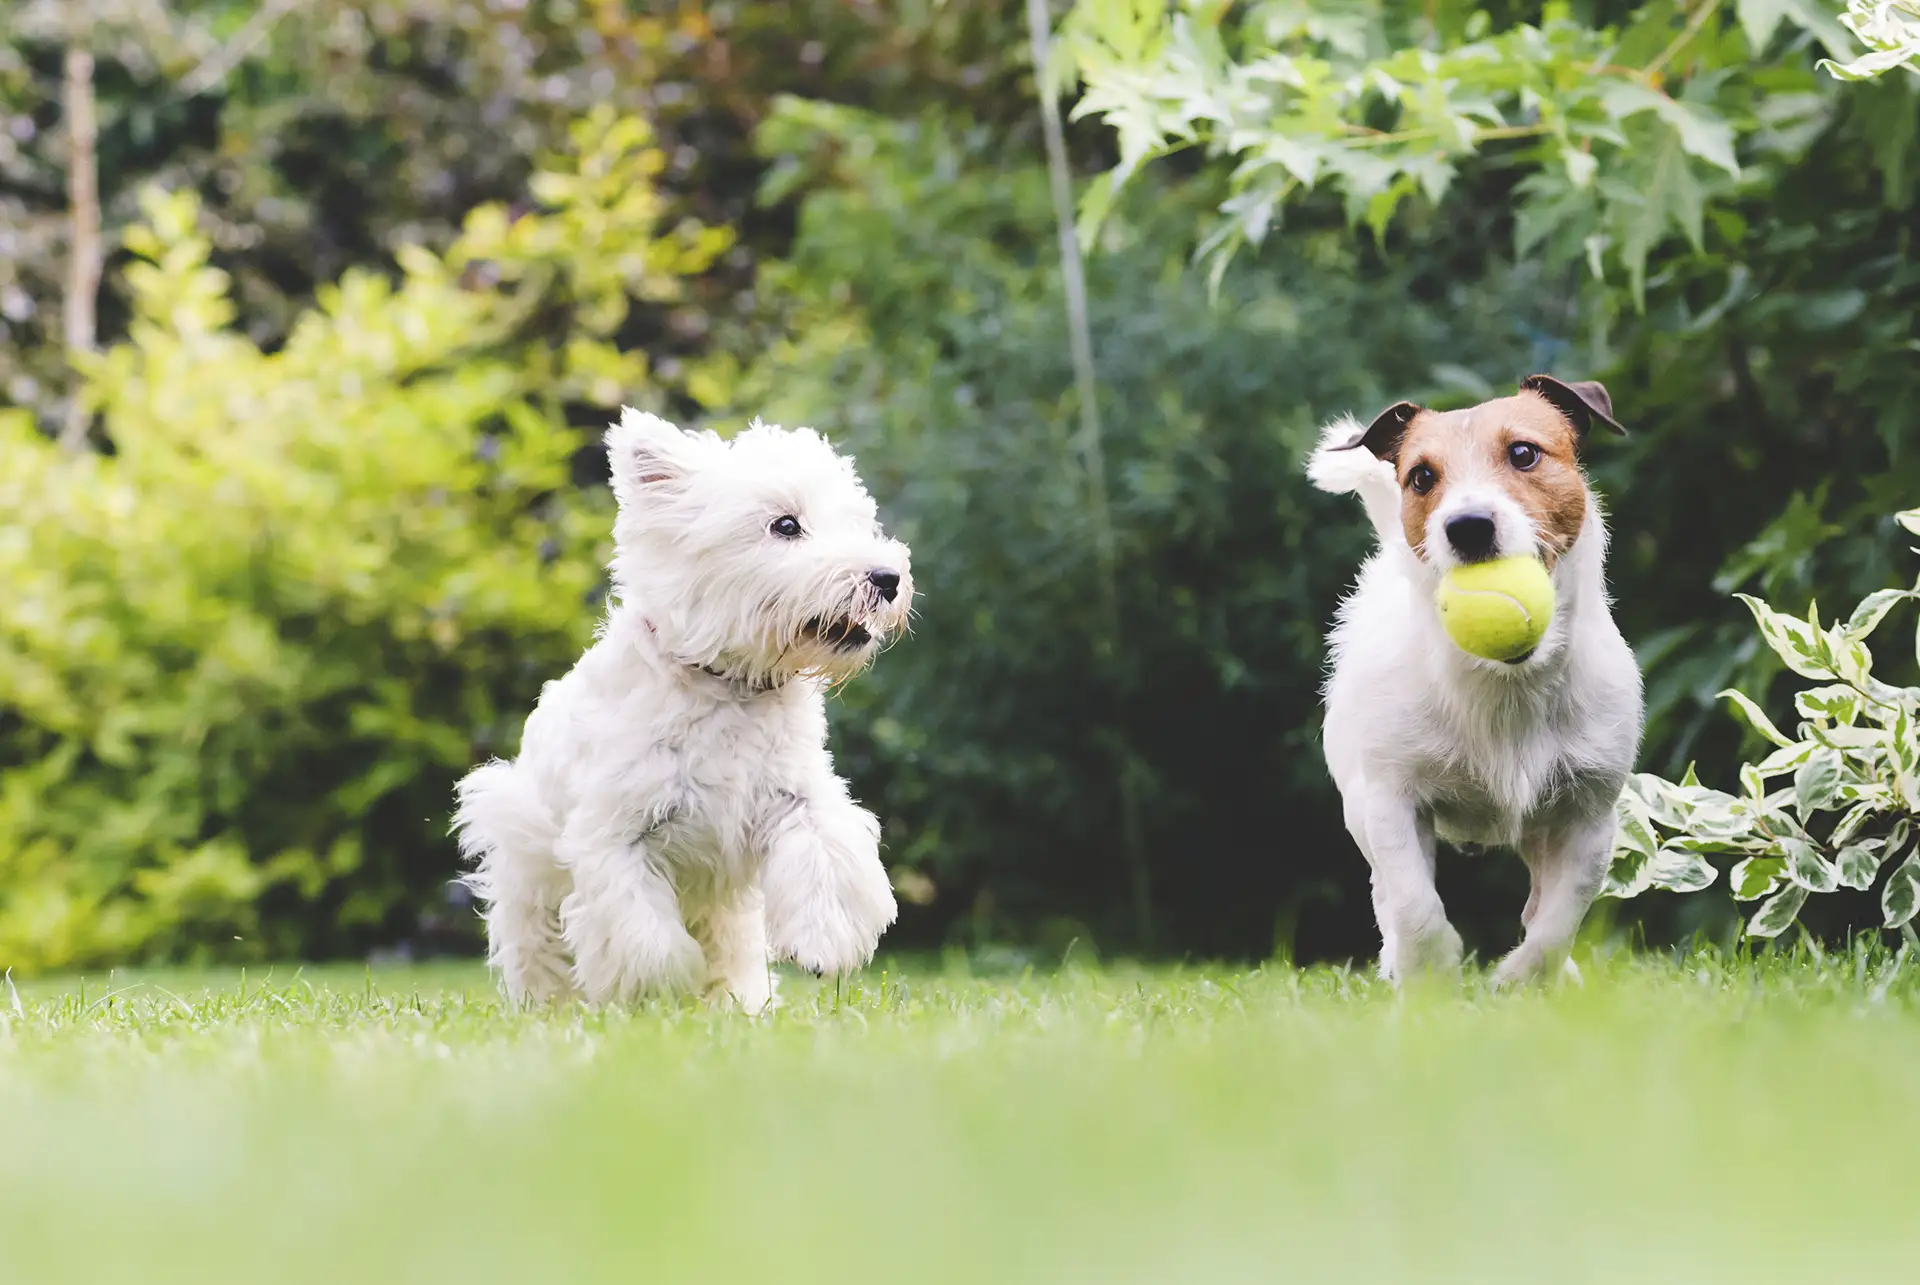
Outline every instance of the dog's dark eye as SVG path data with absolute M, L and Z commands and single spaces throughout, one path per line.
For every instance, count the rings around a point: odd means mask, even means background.
M 1437 476 L 1430 466 L 1421 463 L 1410 470 L 1407 479 L 1407 485 L 1417 494 L 1424 495 L 1431 491 L 1437 480 Z
M 1525 442 L 1515 442 L 1508 447 L 1509 462 L 1517 469 L 1523 471 L 1531 470 L 1540 460 L 1540 450 L 1532 444 Z
M 800 537 L 803 533 L 801 525 L 797 518 L 791 515 L 782 515 L 774 520 L 768 528 L 771 533 L 782 538 L 791 539 Z

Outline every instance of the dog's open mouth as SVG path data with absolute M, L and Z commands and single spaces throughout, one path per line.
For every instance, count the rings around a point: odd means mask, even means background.
M 828 622 L 816 616 L 804 626 L 803 633 L 837 650 L 850 651 L 862 649 L 872 642 L 872 634 L 862 625 L 850 619 L 841 619 Z

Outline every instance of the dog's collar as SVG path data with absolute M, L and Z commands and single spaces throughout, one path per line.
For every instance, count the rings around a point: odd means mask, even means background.
M 706 664 L 680 661 L 684 666 L 721 681 L 750 695 L 758 695 L 773 691 L 783 686 L 785 680 L 775 681 L 768 679 L 744 679 Z M 657 635 L 657 630 L 651 621 L 642 619 L 650 634 Z

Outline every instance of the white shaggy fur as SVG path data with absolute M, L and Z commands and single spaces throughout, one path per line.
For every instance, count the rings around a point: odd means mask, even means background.
M 1642 716 L 1640 676 L 1633 656 L 1611 617 L 1604 582 L 1605 528 L 1591 495 L 1579 536 L 1552 570 L 1558 604 L 1548 633 L 1531 657 L 1518 665 L 1482 660 L 1457 648 L 1443 632 L 1433 594 L 1454 555 L 1440 534 L 1448 517 L 1464 508 L 1493 513 L 1500 555 L 1539 552 L 1539 535 L 1526 511 L 1488 477 L 1454 475 L 1428 529 L 1429 562 L 1407 544 L 1394 466 L 1364 449 L 1342 449 L 1360 437 L 1361 426 L 1347 418 L 1328 426 L 1308 470 L 1321 490 L 1359 493 L 1380 540 L 1331 631 L 1332 673 L 1326 689 L 1325 755 L 1343 802 L 1346 825 L 1371 867 L 1374 909 L 1382 937 L 1381 972 L 1397 981 L 1422 970 L 1457 970 L 1462 941 L 1449 923 L 1434 884 L 1435 839 L 1517 847 L 1533 876 L 1521 943 L 1494 971 L 1499 984 L 1530 978 L 1560 965 L 1605 875 L 1614 836 L 1616 802 L 1637 752 Z
M 852 465 L 815 433 L 756 424 L 729 441 L 628 410 L 606 436 L 616 497 L 614 596 L 598 638 L 568 675 L 547 685 L 527 722 L 518 759 L 481 765 L 460 783 L 455 825 L 473 886 L 485 903 L 491 962 L 511 999 L 539 1003 L 577 993 L 594 1003 L 626 1001 L 663 989 L 702 991 L 758 1012 L 774 1001 L 773 959 L 787 958 L 820 973 L 864 964 L 897 910 L 878 852 L 878 822 L 852 800 L 825 747 L 824 687 L 854 674 L 907 619 L 913 593 L 906 547 L 886 537 Z

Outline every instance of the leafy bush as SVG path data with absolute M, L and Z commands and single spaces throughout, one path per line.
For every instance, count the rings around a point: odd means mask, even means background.
M 1910 924 L 1920 909 L 1920 849 L 1912 848 L 1914 817 L 1920 810 L 1920 687 L 1894 687 L 1876 678 L 1867 639 L 1893 608 L 1920 595 L 1919 580 L 1912 589 L 1883 589 L 1866 597 L 1845 621 L 1823 627 L 1815 607 L 1803 621 L 1775 610 L 1760 599 L 1742 594 L 1767 645 L 1793 673 L 1821 684 L 1798 691 L 1793 702 L 1801 719 L 1792 737 L 1780 730 L 1754 699 L 1735 689 L 1724 693 L 1774 749 L 1766 758 L 1740 768 L 1741 793 L 1735 796 L 1701 785 L 1692 771 L 1677 784 L 1652 775 L 1636 775 L 1621 801 L 1619 838 L 1606 892 L 1627 899 L 1655 886 L 1688 893 L 1710 886 L 1717 874 L 1704 855 L 1739 857 L 1729 876 L 1733 895 L 1744 902 L 1765 899 L 1745 926 L 1749 938 L 1775 938 L 1795 922 L 1810 894 L 1873 889 L 1884 867 L 1892 866 L 1879 895 L 1884 926 L 1914 936 Z M 1920 508 L 1897 514 L 1901 527 L 1920 535 Z M 1784 789 L 1770 784 L 1791 777 Z
M 1789 151 L 1830 112 L 1806 45 L 1850 53 L 1847 35 L 1820 5 L 1799 0 L 1746 0 L 1736 5 L 1705 4 L 1684 15 L 1665 0 L 1578 16 L 1566 6 L 1548 5 L 1538 14 L 1454 0 L 1414 7 L 1360 3 L 1310 5 L 1280 0 L 1226 8 L 1148 0 L 1078 0 L 1067 28 L 1062 70 L 1086 81 L 1076 112 L 1103 117 L 1116 131 L 1120 155 L 1109 181 L 1089 189 L 1084 218 L 1093 223 L 1121 184 L 1157 155 L 1197 145 L 1234 162 L 1210 245 L 1224 250 L 1262 241 L 1297 197 L 1320 186 L 1340 190 L 1350 219 L 1383 233 L 1404 202 L 1442 204 L 1469 168 L 1492 165 L 1521 167 L 1514 227 L 1518 252 L 1625 269 L 1634 299 L 1644 298 L 1649 255 L 1674 237 L 1700 247 L 1708 208 L 1751 176 L 1739 153 Z
M 1920 304 L 1908 258 L 1919 95 L 1895 84 L 1850 91 L 1796 159 L 1778 158 L 1777 184 L 1730 202 L 1705 251 L 1659 258 L 1645 310 L 1581 289 L 1584 270 L 1501 262 L 1509 211 L 1497 186 L 1455 202 L 1447 225 L 1398 233 L 1390 261 L 1349 240 L 1337 201 L 1299 204 L 1284 236 L 1230 265 L 1209 308 L 1205 277 L 1181 259 L 1218 188 L 1208 172 L 1166 188 L 1146 178 L 1101 226 L 1089 269 L 1120 556 L 1121 642 L 1103 639 L 1060 298 L 1041 177 L 1018 142 L 946 116 L 896 123 L 817 104 L 788 103 L 762 130 L 776 196 L 804 192 L 794 255 L 763 277 L 794 338 L 755 371 L 748 404 L 849 437 L 916 546 L 927 596 L 918 633 L 850 691 L 840 729 L 843 759 L 889 821 L 890 856 L 930 876 L 898 939 L 967 935 L 1140 942 L 1118 774 L 1132 771 L 1159 946 L 1256 953 L 1277 935 L 1306 957 L 1371 950 L 1363 882 L 1317 752 L 1320 630 L 1368 539 L 1354 514 L 1305 490 L 1293 463 L 1320 415 L 1416 396 L 1444 406 L 1480 399 L 1528 368 L 1605 369 L 1634 433 L 1590 462 L 1612 519 L 1617 612 L 1648 670 L 1652 770 L 1737 762 L 1738 737 L 1712 717 L 1714 693 L 1732 684 L 1763 692 L 1779 665 L 1714 593 L 1741 589 L 1800 603 L 1817 583 L 1860 594 L 1887 576 L 1883 518 L 1915 448 L 1920 367 L 1905 359 Z M 1441 873 L 1469 939 L 1488 948 L 1510 940 L 1516 865 L 1448 860 Z M 1656 938 L 1687 934 L 1721 903 L 1644 899 L 1624 909 Z
M 84 362 L 84 397 L 100 414 L 111 454 L 70 457 L 40 436 L 22 412 L 0 419 L 0 580 L 0 946 L 9 964 L 38 968 L 204 952 L 241 958 L 335 953 L 403 933 L 454 870 L 444 831 L 450 783 L 475 757 L 507 745 L 539 682 L 570 661 L 591 630 L 605 513 L 571 482 L 584 437 L 569 423 L 570 408 L 596 417 L 649 388 L 644 359 L 607 343 L 634 298 L 668 298 L 728 244 L 719 230 L 658 227 L 664 206 L 650 184 L 662 161 L 641 124 L 602 113 L 575 127 L 575 149 L 534 178 L 542 210 L 515 220 L 497 206 L 477 208 L 446 255 L 403 250 L 398 280 L 358 269 L 327 290 L 271 354 L 230 328 L 234 310 L 190 194 L 148 195 L 146 222 L 129 231 L 132 338 Z
M 1796 4 L 1518 8 L 1253 5 L 1235 8 L 1082 0 L 1067 28 L 1063 64 L 1089 86 L 1079 111 L 1115 126 L 1116 184 L 1152 155 L 1189 148 L 1216 158 L 1196 168 L 1216 214 L 1201 249 L 1313 234 L 1333 193 L 1343 222 L 1371 224 L 1379 245 L 1454 284 L 1483 278 L 1510 252 L 1531 263 L 1555 299 L 1523 319 L 1566 346 L 1563 359 L 1613 386 L 1634 436 L 1590 461 L 1611 516 L 1616 613 L 1647 673 L 1646 765 L 1674 777 L 1691 762 L 1734 765 L 1741 748 L 1714 695 L 1729 686 L 1763 694 L 1780 669 L 1727 594 L 1740 588 L 1800 609 L 1818 587 L 1829 600 L 1862 596 L 1890 575 L 1883 514 L 1912 503 L 1910 456 L 1920 445 L 1920 368 L 1909 352 L 1920 318 L 1912 244 L 1920 159 L 1920 78 L 1895 72 L 1878 85 L 1841 86 L 1816 68 L 1817 45 L 1845 57 L 1849 36 L 1816 6 Z M 1652 937 L 1685 935 L 1723 912 L 1715 898 L 1635 904 Z M 1862 924 L 1865 906 L 1835 897 L 1820 912 L 1824 928 Z M 1083 227 L 1096 226 L 1107 184 L 1096 184 L 1083 203 Z M 1480 260 L 1460 254 L 1462 225 L 1491 247 Z M 1596 40 L 1609 49 L 1603 66 L 1581 60 Z M 1855 19 L 1883 10 L 1862 0 Z
M 1306 955 L 1365 954 L 1373 945 L 1364 866 L 1345 835 L 1318 748 L 1322 630 L 1371 539 L 1356 506 L 1311 490 L 1299 466 L 1325 415 L 1423 393 L 1443 404 L 1479 399 L 1541 359 L 1521 327 L 1539 285 L 1524 274 L 1435 292 L 1419 264 L 1371 265 L 1338 229 L 1299 239 L 1226 275 L 1216 304 L 1183 259 L 1181 234 L 1201 206 L 1177 193 L 1145 189 L 1107 225 L 1089 284 L 1116 552 L 1111 616 L 1082 460 L 1046 174 L 1025 151 L 943 115 L 903 123 L 824 104 L 789 102 L 761 130 L 775 182 L 805 191 L 793 255 L 763 278 L 793 335 L 745 379 L 741 410 L 818 426 L 851 446 L 891 522 L 913 545 L 920 596 L 915 631 L 842 697 L 836 723 L 840 761 L 887 824 L 888 859 L 927 906 L 909 907 L 895 943 L 962 938 L 1265 955 L 1278 943 Z M 1473 926 L 1509 920 L 1525 893 L 1469 912 Z
M 1869 80 L 1899 68 L 1920 76 L 1920 4 L 1912 0 L 1848 0 L 1847 11 L 1839 20 L 1869 49 L 1867 53 L 1846 64 L 1823 59 L 1821 66 L 1842 80 Z

